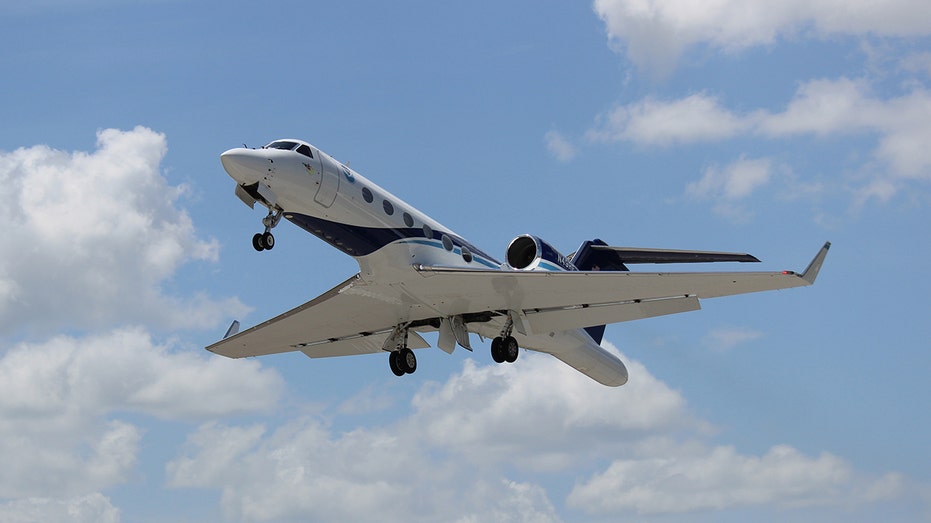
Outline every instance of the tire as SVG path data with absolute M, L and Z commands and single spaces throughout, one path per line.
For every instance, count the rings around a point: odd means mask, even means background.
M 506 361 L 505 357 L 504 346 L 504 342 L 503 338 L 499 337 L 495 337 L 492 341 L 491 348 L 491 353 L 493 360 L 497 363 L 503 363 Z
M 270 250 L 274 248 L 275 243 L 275 239 L 271 232 L 267 232 L 262 235 L 262 243 L 266 250 Z
M 514 363 L 517 359 L 519 355 L 519 346 L 517 340 L 513 337 L 510 336 L 506 338 L 502 344 L 502 352 L 505 360 L 509 363 Z
M 255 250 L 260 252 L 266 249 L 263 240 L 263 233 L 258 233 L 253 236 L 252 243 Z
M 389 365 L 392 371 L 395 375 L 399 377 L 405 375 L 405 370 L 399 366 L 398 351 L 394 351 L 389 354 Z
M 408 374 L 411 374 L 415 372 L 417 368 L 417 364 L 416 357 L 411 349 L 405 348 L 398 351 L 398 367 Z

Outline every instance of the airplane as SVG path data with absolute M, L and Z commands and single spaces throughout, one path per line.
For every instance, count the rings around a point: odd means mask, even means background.
M 605 386 L 621 386 L 628 381 L 628 369 L 616 355 L 600 346 L 606 324 L 699 310 L 699 299 L 813 285 L 831 244 L 826 242 L 803 272 L 634 272 L 627 265 L 706 262 L 759 262 L 758 258 L 742 253 L 613 247 L 598 239 L 584 241 L 575 252 L 566 256 L 540 237 L 522 233 L 508 244 L 502 262 L 306 141 L 282 138 L 260 148 L 233 148 L 221 154 L 222 167 L 236 181 L 235 196 L 252 209 L 258 203 L 269 211 L 262 221 L 264 230 L 253 236 L 253 247 L 260 252 L 276 247 L 272 230 L 284 218 L 355 259 L 360 271 L 323 294 L 291 310 L 242 332 L 234 320 L 223 339 L 205 348 L 219 355 L 238 358 L 299 351 L 312 358 L 387 353 L 390 370 L 399 377 L 418 369 L 414 349 L 431 347 L 420 334 L 438 331 L 436 347 L 451 354 L 457 345 L 471 351 L 470 334 L 491 340 L 491 355 L 496 363 L 515 363 L 522 348 L 549 354 Z

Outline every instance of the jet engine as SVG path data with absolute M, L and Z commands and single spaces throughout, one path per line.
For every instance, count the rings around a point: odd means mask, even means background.
M 511 241 L 506 250 L 506 257 L 507 265 L 512 268 L 522 270 L 573 271 L 577 270 L 567 258 L 547 242 L 536 236 L 526 234 L 517 237 Z

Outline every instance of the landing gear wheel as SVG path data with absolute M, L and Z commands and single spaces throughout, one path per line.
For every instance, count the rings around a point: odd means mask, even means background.
M 503 363 L 506 361 L 506 357 L 504 349 L 504 339 L 501 337 L 496 337 L 492 340 L 491 347 L 491 353 L 493 360 L 497 363 Z
M 255 250 L 260 252 L 266 249 L 265 247 L 262 233 L 258 233 L 253 236 L 252 243 Z
M 511 336 L 507 336 L 502 343 L 502 351 L 505 360 L 509 363 L 513 363 L 517 360 L 519 353 L 519 346 L 517 340 Z
M 411 349 L 405 348 L 397 352 L 397 366 L 407 374 L 411 374 L 415 372 L 417 368 L 417 364 L 416 357 Z
M 262 240 L 261 240 L 265 250 L 269 250 L 273 249 L 275 244 L 275 239 L 271 232 L 266 232 L 261 235 Z
M 389 355 L 389 365 L 393 373 L 398 377 L 402 376 L 406 373 L 405 370 L 400 367 L 398 355 L 399 355 L 399 351 L 392 351 Z

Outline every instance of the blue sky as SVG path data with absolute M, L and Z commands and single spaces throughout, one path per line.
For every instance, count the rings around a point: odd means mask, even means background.
M 931 519 L 928 404 L 931 357 L 927 263 L 931 253 L 931 23 L 921 2 L 833 2 L 683 1 L 485 2 L 445 5 L 426 2 L 261 3 L 50 1 L 0 5 L 0 190 L 5 243 L 0 259 L 0 521 L 763 521 L 918 521 Z M 312 361 L 295 353 L 238 362 L 205 353 L 234 317 L 250 326 L 318 295 L 357 270 L 356 262 L 287 223 L 276 229 L 276 250 L 257 254 L 249 242 L 263 215 L 239 203 L 217 156 L 242 142 L 254 147 L 281 137 L 305 138 L 490 252 L 499 253 L 518 234 L 536 233 L 567 253 L 594 236 L 616 245 L 751 252 L 767 270 L 802 269 L 826 239 L 834 245 L 815 287 L 705 301 L 702 311 L 607 327 L 606 339 L 629 362 L 630 383 L 618 389 L 604 388 L 549 357 L 525 353 L 514 366 L 497 367 L 477 339 L 475 353 L 420 350 L 418 373 L 397 380 L 381 356 Z

